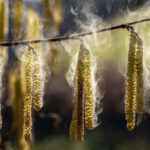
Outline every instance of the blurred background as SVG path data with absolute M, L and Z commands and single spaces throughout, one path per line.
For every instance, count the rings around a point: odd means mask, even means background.
M 38 150 L 127 150 L 148 150 L 150 146 L 150 129 L 149 131 L 150 121 L 149 109 L 150 101 L 149 97 L 150 91 L 149 86 L 150 52 L 149 54 L 150 44 L 149 40 L 150 34 L 150 23 L 147 22 L 135 25 L 135 29 L 139 34 L 143 41 L 144 47 L 144 65 L 145 69 L 144 73 L 145 85 L 145 113 L 141 116 L 137 116 L 135 129 L 132 131 L 127 131 L 124 109 L 125 81 L 127 60 L 127 56 L 129 40 L 129 33 L 125 30 L 121 29 L 89 36 L 85 37 L 86 43 L 92 52 L 94 65 L 92 67 L 96 67 L 95 77 L 97 86 L 97 92 L 101 106 L 103 104 L 103 111 L 98 117 L 99 124 L 93 131 L 85 131 L 84 142 L 73 142 L 69 140 L 69 127 L 72 115 L 74 105 L 73 96 L 73 89 L 68 82 L 73 78 L 73 73 L 66 77 L 68 70 L 72 69 L 71 64 L 79 47 L 78 41 L 66 41 L 32 45 L 35 48 L 41 50 L 43 62 L 43 69 L 44 95 L 43 100 L 44 104 L 42 109 L 38 112 L 33 111 L 33 128 L 34 138 L 33 149 Z M 10 41 L 27 40 L 42 39 L 75 34 L 83 32 L 93 31 L 102 28 L 147 18 L 150 17 L 150 0 L 23 0 L 0 0 L 1 3 L 4 3 L 4 15 L 0 19 L 1 24 L 3 21 L 4 32 L 0 34 L 0 42 Z M 3 127 L 0 131 L 0 150 L 19 150 L 17 145 L 18 139 L 17 134 L 20 130 L 17 124 L 21 113 L 23 103 L 16 104 L 23 101 L 18 92 L 20 87 L 16 86 L 15 81 L 20 80 L 18 74 L 18 69 L 21 52 L 25 49 L 24 46 L 17 46 L 15 47 L 4 48 L 8 53 L 7 62 L 3 70 L 3 77 L 1 90 L 3 95 L 1 97 L 2 105 Z M 23 146 L 20 150 L 24 150 Z

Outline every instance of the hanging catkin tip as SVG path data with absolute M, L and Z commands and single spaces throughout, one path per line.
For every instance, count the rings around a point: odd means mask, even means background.
M 132 131 L 134 128 L 135 124 L 133 123 L 128 123 L 127 125 L 127 129 L 130 131 Z

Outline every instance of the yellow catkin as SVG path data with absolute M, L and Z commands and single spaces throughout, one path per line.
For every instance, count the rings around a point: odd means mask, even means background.
M 70 139 L 72 139 L 74 140 L 76 138 L 78 139 L 76 140 L 83 141 L 84 129 L 84 84 L 83 73 L 84 65 L 83 56 L 83 52 L 81 48 L 81 46 L 79 52 L 78 57 L 76 70 L 75 81 L 75 103 L 74 107 L 75 106 L 72 119 L 70 127 Z
M 58 31 L 58 27 L 59 27 L 62 21 L 62 0 L 55 0 L 55 2 L 53 10 L 52 16 L 54 23 L 55 30 Z
M 8 32 L 6 32 L 8 28 L 7 19 L 8 18 L 7 13 L 7 4 L 4 0 L 0 0 L 0 42 L 4 42 L 6 39 L 6 33 Z M 6 64 L 7 60 L 7 48 L 5 48 L 1 47 L 0 50 L 0 90 L 1 88 L 0 95 L 0 130 L 2 127 L 2 123 L 1 108 L 1 100 L 2 96 L 1 98 L 2 94 L 2 82 L 3 70 Z
M 12 10 L 13 12 L 13 36 L 14 40 L 21 40 L 22 38 L 21 33 L 23 32 L 21 31 L 22 27 L 23 19 L 24 5 L 22 1 L 23 0 L 17 0 L 17 1 L 15 0 Z
M 52 36 L 52 31 L 55 35 L 58 34 L 59 30 L 59 27 L 62 22 L 63 9 L 62 7 L 63 3 L 62 5 L 62 0 L 57 0 L 53 1 L 47 0 L 42 0 L 43 2 L 44 10 L 43 8 L 44 12 L 44 19 L 43 17 L 44 25 L 44 29 L 46 36 L 49 36 L 50 32 Z M 52 29 L 53 27 L 53 31 Z
M 83 83 L 84 85 L 83 74 L 84 65 L 83 58 L 83 52 L 81 48 L 80 48 L 77 65 L 76 79 L 77 93 L 76 97 L 78 102 L 77 105 L 78 103 L 77 120 L 77 138 L 80 142 L 81 141 L 83 140 L 84 130 L 84 87 Z
M 24 60 L 25 58 L 24 63 L 24 70 L 25 76 L 24 74 L 25 80 L 25 91 L 24 108 L 24 126 L 23 130 L 25 139 L 28 141 L 30 141 L 32 138 L 32 109 L 31 111 L 32 105 L 32 92 L 33 88 L 32 77 L 32 60 L 33 58 L 31 49 L 27 49 L 29 50 L 26 50 Z
M 136 61 L 136 77 L 137 81 L 136 88 L 136 111 L 138 114 L 142 114 L 144 107 L 143 92 L 144 94 L 143 83 L 143 44 L 141 39 L 137 36 L 137 46 Z
M 12 101 L 13 119 L 13 131 L 15 131 L 16 135 L 16 146 L 18 150 L 30 150 L 30 146 L 25 140 L 23 136 L 23 94 L 21 88 L 20 72 L 18 70 L 14 73 L 10 72 L 9 75 L 9 86 L 10 90 L 9 88 L 10 93 L 9 93 L 11 101 Z
M 76 140 L 77 138 L 77 115 L 78 109 L 77 111 L 78 107 L 78 103 L 76 98 L 75 101 L 76 99 L 74 106 L 74 112 L 73 113 L 71 122 L 70 127 L 70 140 Z M 76 90 L 77 90 L 77 89 L 76 88 Z
M 126 83 L 126 92 L 125 109 L 127 124 L 127 126 L 128 130 L 133 130 L 135 125 L 135 118 L 136 100 L 135 102 L 136 98 L 136 69 L 135 62 L 136 46 L 136 36 L 134 32 L 132 31 L 134 30 L 130 30 L 130 41 L 129 45 L 128 60 Z
M 21 57 L 21 61 L 19 63 L 19 67 L 20 75 L 19 73 L 21 88 L 20 86 L 20 90 L 22 94 L 23 100 L 21 101 L 24 101 L 26 88 L 26 84 L 25 80 L 26 82 L 25 75 L 25 67 L 26 63 L 24 63 L 25 57 L 24 53 Z M 26 141 L 24 137 L 24 132 L 22 129 L 22 133 L 23 137 L 18 141 L 23 144 L 19 144 L 19 145 L 26 144 L 23 146 L 25 150 L 31 150 L 32 148 L 32 141 L 30 140 Z M 24 125 L 24 117 L 23 118 L 23 127 Z M 24 112 L 23 111 L 23 116 L 24 116 Z M 23 104 L 24 106 L 24 103 Z
M 4 5 L 3 0 L 0 0 L 0 41 L 4 41 L 5 37 L 4 36 Z M 1 109 L 1 102 L 0 104 L 0 130 L 2 127 L 2 122 Z
M 43 14 L 44 18 L 44 22 L 43 20 L 44 26 L 44 28 L 43 28 L 45 32 L 46 36 L 49 36 L 51 28 L 51 22 L 50 21 L 52 14 L 50 6 L 51 6 L 50 3 L 50 1 L 48 0 L 43 0 L 44 10 L 44 16 Z
M 6 65 L 8 56 L 8 52 L 6 48 L 0 48 L 0 90 L 1 88 L 0 95 L 0 100 L 1 102 L 2 95 L 3 90 L 2 79 L 3 75 L 3 71 Z M 2 122 L 1 107 L 1 103 L 0 101 L 0 130 L 2 127 Z
M 0 0 L 0 42 L 4 41 L 5 39 L 4 26 L 5 12 L 5 5 L 3 1 L 4 0 Z
M 35 10 L 29 7 L 26 14 L 27 15 L 26 18 L 27 18 L 26 21 L 26 39 L 30 40 L 35 39 L 40 39 L 41 37 L 41 29 L 40 18 L 38 14 L 37 14 Z M 33 44 L 32 46 L 37 50 L 39 45 L 40 44 Z
M 94 127 L 94 101 L 95 101 L 94 99 L 92 87 L 91 74 L 91 69 L 90 54 L 89 50 L 88 50 L 84 44 L 82 44 L 82 51 L 84 51 L 84 76 L 83 74 L 84 79 L 85 95 L 86 100 L 85 107 L 85 122 L 87 129 L 92 130 Z
M 33 106 L 35 110 L 39 111 L 42 107 L 43 105 L 42 100 L 42 96 L 41 81 L 41 75 L 40 62 L 40 58 L 39 54 L 35 51 L 35 53 L 33 55 L 33 94 L 34 106 Z

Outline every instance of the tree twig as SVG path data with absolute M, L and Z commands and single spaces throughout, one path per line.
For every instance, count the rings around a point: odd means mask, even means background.
M 54 38 L 43 39 L 37 40 L 30 40 L 24 41 L 8 42 L 0 43 L 0 46 L 8 47 L 10 46 L 25 45 L 30 44 L 34 44 L 48 42 L 53 42 L 67 40 L 72 40 L 70 39 L 75 40 L 80 38 L 78 37 L 83 37 L 88 35 L 92 35 L 93 34 L 107 31 L 119 29 L 128 29 L 128 26 L 134 25 L 136 24 L 150 21 L 150 18 L 146 18 L 148 19 L 137 20 L 139 21 L 130 22 L 125 24 L 121 24 L 119 25 L 106 28 L 97 30 L 95 31 L 83 33 L 69 36 L 58 37 Z

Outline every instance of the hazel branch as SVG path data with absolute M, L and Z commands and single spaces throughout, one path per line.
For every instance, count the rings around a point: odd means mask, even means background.
M 68 36 L 59 37 L 53 38 L 44 39 L 34 40 L 21 41 L 11 42 L 6 42 L 0 43 L 0 46 L 6 47 L 13 46 L 24 45 L 33 44 L 42 43 L 49 42 L 53 42 L 67 40 L 75 40 L 85 36 L 90 35 L 97 33 L 109 31 L 119 29 L 128 29 L 128 25 L 129 26 L 141 23 L 150 21 L 150 18 L 146 18 L 148 19 L 137 20 L 139 21 L 130 22 L 125 24 L 121 24 L 119 25 L 106 28 L 101 29 L 94 31 L 84 33 Z

